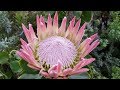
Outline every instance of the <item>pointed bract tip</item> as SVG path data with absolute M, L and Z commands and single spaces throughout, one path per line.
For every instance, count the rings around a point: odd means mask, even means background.
M 93 35 L 97 37 L 98 35 L 98 33 L 96 33 Z
M 81 19 L 80 19 L 76 22 L 81 22 Z
M 58 14 L 58 11 L 56 11 L 55 14 Z
M 98 33 L 94 34 L 97 35 L 98 35 Z
M 81 58 L 81 60 L 86 60 L 83 58 Z
M 19 51 L 16 51 L 16 53 L 19 57 Z
M 29 23 L 29 27 L 31 27 L 33 25 Z
M 54 17 L 55 18 L 53 19 L 58 18 L 58 12 L 56 10 Z
M 73 17 L 76 18 L 76 16 Z
M 101 44 L 100 43 L 100 41 L 98 41 L 97 45 Z
M 39 17 L 38 13 L 36 16 L 37 17 Z
M 51 16 L 50 12 L 48 15 L 49 16 Z
M 25 25 L 22 23 L 22 27 L 24 29 L 22 30 L 27 29 Z
M 91 38 L 88 38 L 88 40 L 91 40 Z
M 76 17 L 75 15 L 70 22 L 71 22 L 75 21 Z
M 84 23 L 85 27 L 88 23 L 86 22 Z
M 91 58 L 92 61 L 96 60 L 94 59 L 96 58 Z
M 65 19 L 67 19 L 66 15 L 64 18 Z
M 22 22 L 22 26 L 26 26 L 23 24 Z
M 21 41 L 24 39 L 20 38 L 20 42 Z

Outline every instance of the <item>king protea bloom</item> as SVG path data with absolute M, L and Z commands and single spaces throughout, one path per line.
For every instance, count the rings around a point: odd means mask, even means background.
M 27 62 L 29 67 L 36 70 L 39 70 L 40 73 L 38 73 L 46 78 L 52 78 L 56 79 L 61 78 L 68 78 L 68 76 L 79 74 L 86 72 L 90 69 L 86 68 L 83 67 L 89 64 L 95 60 L 95 58 L 85 58 L 86 54 L 87 55 L 94 49 L 98 46 L 99 42 L 99 41 L 97 38 L 97 34 L 95 34 L 88 38 L 83 41 L 82 38 L 84 34 L 86 25 L 88 23 L 84 23 L 80 29 L 80 24 L 81 20 L 78 20 L 75 25 L 75 17 L 71 20 L 69 25 L 67 29 L 66 30 L 66 25 L 67 19 L 65 16 L 62 21 L 61 26 L 58 25 L 58 14 L 56 11 L 53 21 L 50 14 L 48 15 L 47 26 L 43 17 L 44 16 L 40 16 L 39 18 L 38 14 L 36 18 L 37 22 L 37 36 L 35 33 L 33 29 L 31 24 L 29 24 L 29 29 L 24 26 L 26 25 L 22 24 L 22 26 L 23 30 L 28 42 L 25 41 L 21 38 L 20 40 L 22 44 L 21 47 L 23 48 L 18 51 L 17 50 L 17 55 L 18 55 Z

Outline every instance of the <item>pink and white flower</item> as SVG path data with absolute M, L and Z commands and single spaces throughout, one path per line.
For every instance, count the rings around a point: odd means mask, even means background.
M 82 25 L 80 29 L 80 24 L 81 20 L 78 20 L 75 25 L 75 17 L 71 20 L 69 25 L 67 29 L 66 30 L 66 25 L 67 19 L 65 16 L 63 19 L 60 27 L 59 28 L 58 21 L 58 14 L 56 11 L 53 21 L 50 14 L 48 15 L 47 26 L 46 25 L 43 16 L 38 16 L 36 17 L 37 23 L 37 36 L 35 33 L 33 29 L 31 24 L 29 24 L 29 29 L 27 29 L 22 23 L 22 26 L 23 30 L 28 42 L 26 42 L 22 39 L 20 39 L 21 43 L 22 43 L 21 47 L 22 47 L 18 52 L 17 50 L 17 54 L 27 62 L 28 62 L 28 66 L 33 69 L 41 71 L 40 72 L 40 74 L 47 78 L 62 79 L 60 78 L 66 79 L 68 76 L 73 75 L 80 74 L 89 70 L 90 69 L 86 68 L 83 67 L 91 63 L 95 60 L 95 58 L 91 58 L 87 59 L 84 57 L 87 55 L 94 49 L 99 45 L 99 41 L 97 38 L 96 40 L 97 34 L 95 34 L 88 38 L 83 41 L 82 40 L 83 34 L 84 36 L 85 28 L 87 23 L 84 23 L 83 26 Z

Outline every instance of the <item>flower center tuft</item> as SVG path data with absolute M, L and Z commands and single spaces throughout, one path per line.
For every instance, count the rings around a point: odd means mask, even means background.
M 51 66 L 57 64 L 58 62 L 59 61 L 60 61 L 63 67 L 67 67 L 71 65 L 74 60 L 75 57 L 77 53 L 77 51 L 74 45 L 71 41 L 66 38 L 65 38 L 58 36 L 53 36 L 51 37 L 46 39 L 41 42 L 40 41 L 38 52 L 40 59 L 40 63 L 44 64 L 42 63 L 46 62 L 46 64 Z

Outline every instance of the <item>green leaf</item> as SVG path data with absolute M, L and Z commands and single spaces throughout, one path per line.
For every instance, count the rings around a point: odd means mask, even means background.
M 21 72 L 22 70 L 22 69 L 19 64 L 19 61 L 13 61 L 11 62 L 10 63 L 10 67 L 14 73 Z
M 11 78 L 13 75 L 12 71 L 8 71 L 4 73 L 5 75 L 5 79 L 11 79 Z
M 77 19 L 80 19 L 82 12 L 83 11 L 75 11 L 73 12 Z
M 89 77 L 87 73 L 83 73 L 79 75 L 75 75 L 69 76 L 69 79 L 89 79 Z
M 81 24 L 83 24 L 85 22 L 89 22 L 90 21 L 92 16 L 92 12 L 90 11 L 82 11 L 81 20 Z
M 4 79 L 4 76 L 0 70 L 0 79 Z
M 6 77 L 6 78 L 5 78 L 5 74 L 4 76 L 0 71 L 0 79 L 5 79 L 7 79 L 7 76 Z
M 0 52 L 0 64 L 4 64 L 8 62 L 8 60 L 9 56 L 7 52 Z
M 37 74 L 39 72 L 37 71 L 32 69 L 27 66 L 28 63 L 26 61 L 22 60 L 20 60 L 20 65 L 23 71 L 23 73 L 32 74 Z
M 24 74 L 22 75 L 17 79 L 41 79 L 43 77 L 38 74 Z
M 0 75 L 1 78 L 3 76 L 1 72 Z

